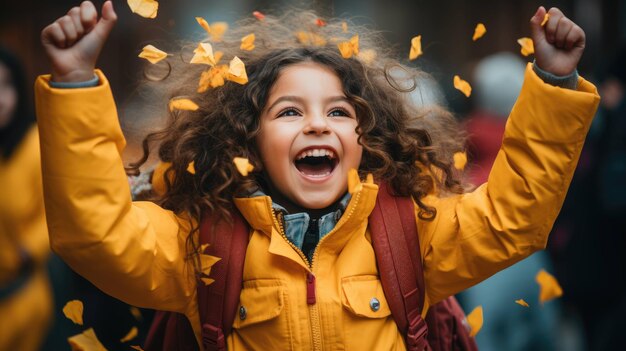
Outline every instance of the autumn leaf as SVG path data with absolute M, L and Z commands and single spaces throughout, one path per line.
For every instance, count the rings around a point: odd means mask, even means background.
M 201 269 L 202 273 L 208 276 L 210 273 L 211 268 L 216 262 L 220 261 L 221 258 L 214 256 L 203 254 L 199 254 Z
M 84 307 L 82 302 L 78 300 L 72 300 L 68 302 L 65 305 L 62 310 L 65 316 L 76 324 L 83 325 L 83 311 Z
M 327 23 L 323 20 L 319 18 L 317 18 L 315 22 L 315 23 L 318 27 L 322 27 L 327 25 Z
M 542 269 L 537 274 L 535 278 L 540 287 L 540 294 L 539 299 L 542 304 L 553 299 L 560 297 L 563 293 L 562 289 L 555 277 L 550 274 Z
M 252 164 L 250 164 L 248 159 L 246 158 L 240 157 L 236 157 L 233 159 L 234 165 L 235 163 L 236 168 L 241 175 L 245 177 L 246 176 L 251 172 L 252 172 L 254 168 Z
M 67 339 L 71 347 L 71 351 L 107 351 L 107 349 L 101 344 L 92 328 L 89 328 L 82 333 L 73 336 Z
M 295 33 L 298 42 L 304 45 L 325 46 L 327 42 L 325 38 L 324 37 L 320 35 L 315 33 L 302 31 L 299 31 Z
M 226 79 L 242 85 L 247 83 L 248 79 L 244 63 L 236 56 L 230 61 L 226 77 Z
M 138 56 L 138 57 L 143 58 L 149 61 L 150 63 L 155 64 L 167 57 L 168 55 L 167 53 L 158 49 L 152 45 L 146 45 L 142 50 L 142 51 Z
M 348 26 L 346 22 L 342 22 L 341 24 L 342 28 L 342 30 L 344 33 L 348 33 Z
M 422 50 L 421 41 L 421 35 L 420 35 L 413 37 L 411 40 L 411 45 L 409 57 L 410 61 L 415 59 L 423 54 Z
M 180 99 L 172 99 L 169 104 L 169 107 L 170 111 L 177 110 L 195 111 L 198 110 L 199 106 L 191 100 L 186 98 L 182 98 Z
M 521 47 L 521 54 L 524 56 L 528 56 L 532 54 L 534 54 L 534 45 L 532 39 L 527 37 L 525 37 L 517 40 L 518 43 Z
M 209 34 L 211 33 L 211 29 L 210 26 L 206 20 L 202 17 L 195 17 L 196 20 L 201 27 Z
M 224 35 L 228 28 L 228 23 L 224 22 L 215 22 L 211 24 L 210 23 L 209 29 L 210 29 L 209 33 L 211 38 L 211 41 L 216 42 L 221 42 Z
M 483 323 L 483 311 L 482 306 L 477 306 L 471 313 L 467 315 L 467 321 L 470 327 L 470 337 L 475 337 L 482 327 Z
M 209 246 L 209 244 L 207 243 L 203 244 L 200 245 L 200 249 L 199 253 L 204 253 L 205 251 Z
M 121 343 L 124 343 L 129 341 L 133 339 L 138 336 L 138 331 L 137 327 L 132 327 L 128 333 L 122 338 L 120 340 Z
M 338 44 L 338 47 L 342 57 L 347 59 L 352 57 L 353 55 L 357 55 L 359 52 L 359 39 L 358 35 L 354 35 L 349 41 L 345 41 Z
M 544 15 L 544 19 L 542 21 L 541 25 L 542 27 L 545 26 L 545 25 L 548 21 L 550 17 L 549 13 L 547 13 Z
M 198 47 L 194 51 L 194 55 L 189 63 L 194 64 L 204 64 L 212 66 L 216 65 L 216 60 L 213 51 L 211 43 L 199 43 Z
M 137 14 L 142 17 L 151 19 L 156 17 L 157 15 L 159 5 L 157 1 L 153 0 L 126 0 L 132 12 Z
M 142 321 L 143 319 L 141 312 L 138 308 L 134 306 L 130 306 L 129 310 L 132 316 L 138 321 Z
M 261 21 L 265 19 L 265 15 L 259 11 L 253 11 L 253 16 L 257 19 Z
M 228 65 L 219 65 L 212 67 L 207 71 L 203 72 L 200 77 L 197 93 L 201 93 L 205 92 L 209 88 L 215 88 L 224 85 L 228 69 Z
M 254 43 L 255 39 L 255 35 L 256 34 L 252 33 L 245 36 L 241 39 L 241 43 L 240 48 L 242 50 L 248 51 L 252 51 L 255 47 Z
M 454 78 L 453 83 L 455 88 L 460 91 L 468 98 L 471 94 L 472 89 L 469 83 L 466 81 L 462 79 L 457 75 L 455 75 Z
M 476 27 L 473 35 L 472 40 L 475 41 L 482 37 L 486 32 L 486 28 L 484 24 L 482 23 L 478 23 Z
M 455 169 L 460 170 L 464 170 L 465 167 L 467 163 L 467 156 L 465 152 L 456 152 L 453 156 L 454 165 Z
M 515 300 L 515 303 L 522 306 L 527 307 L 529 307 L 529 305 L 526 301 L 522 299 L 517 299 L 519 300 Z
M 193 175 L 195 175 L 196 171 L 195 170 L 195 165 L 194 161 L 191 161 L 188 165 L 186 171 Z

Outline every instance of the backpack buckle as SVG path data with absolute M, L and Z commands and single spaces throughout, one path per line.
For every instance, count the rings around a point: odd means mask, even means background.
M 415 351 L 419 351 L 430 350 L 430 348 L 427 341 L 428 327 L 419 313 L 416 317 L 411 320 L 409 326 L 406 338 L 407 346 L 407 350 Z
M 226 351 L 226 345 L 224 335 L 222 330 L 223 329 L 210 324 L 204 324 L 202 328 L 202 338 L 204 349 L 207 351 Z

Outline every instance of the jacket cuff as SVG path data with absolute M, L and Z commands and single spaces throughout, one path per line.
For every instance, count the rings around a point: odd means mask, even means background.
M 98 75 L 94 73 L 93 78 L 87 81 L 79 82 L 61 82 L 49 81 L 50 87 L 55 88 L 66 89 L 81 88 L 94 87 L 99 85 L 100 81 Z
M 574 70 L 571 74 L 564 76 L 558 76 L 539 68 L 535 61 L 533 64 L 533 69 L 536 74 L 546 83 L 559 87 L 573 90 L 577 90 L 578 84 L 578 78 L 579 76 L 577 70 Z

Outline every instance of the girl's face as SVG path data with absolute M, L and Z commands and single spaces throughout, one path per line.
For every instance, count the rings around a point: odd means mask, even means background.
M 0 128 L 7 126 L 11 120 L 15 111 L 17 104 L 17 92 L 12 82 L 10 70 L 0 61 Z
M 326 208 L 338 200 L 347 190 L 347 180 L 348 172 L 351 168 L 358 169 L 362 154 L 362 148 L 358 143 L 356 111 L 343 92 L 342 82 L 332 70 L 318 63 L 304 62 L 285 67 L 270 91 L 267 104 L 260 117 L 260 131 L 257 137 L 257 144 L 264 167 L 272 187 L 280 193 L 272 195 L 284 198 L 297 206 L 312 210 Z

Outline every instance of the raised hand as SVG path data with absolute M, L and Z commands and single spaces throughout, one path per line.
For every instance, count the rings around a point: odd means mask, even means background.
M 557 8 L 552 8 L 547 12 L 550 16 L 546 24 L 541 26 L 543 20 L 546 13 L 545 7 L 541 6 L 530 20 L 531 34 L 534 43 L 536 64 L 542 69 L 553 74 L 560 76 L 569 75 L 575 70 L 585 48 L 585 33 L 581 28 L 568 18 Z
M 105 42 L 117 19 L 111 0 L 105 2 L 102 7 L 102 16 L 98 20 L 98 14 L 94 5 L 89 1 L 85 1 L 78 7 L 74 7 L 65 15 L 42 30 L 41 40 L 52 67 L 52 80 L 60 82 L 76 82 L 89 80 L 93 77 L 96 61 Z

